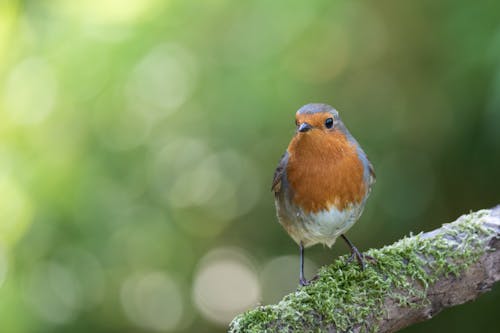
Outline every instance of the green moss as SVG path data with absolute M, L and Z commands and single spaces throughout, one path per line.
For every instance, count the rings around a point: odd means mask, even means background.
M 274 305 L 260 306 L 236 317 L 231 324 L 229 332 L 253 332 L 320 331 L 332 326 L 341 331 L 349 331 L 357 327 L 366 332 L 376 332 L 378 327 L 368 327 L 367 319 L 380 319 L 384 314 L 384 303 L 387 298 L 391 298 L 403 306 L 420 307 L 427 303 L 426 289 L 442 276 L 453 275 L 457 276 L 485 252 L 484 240 L 493 232 L 482 226 L 482 218 L 489 213 L 484 210 L 462 217 L 453 223 L 443 226 L 443 232 L 430 236 L 421 234 L 404 238 L 396 243 L 380 249 L 372 249 L 366 253 L 376 259 L 376 264 L 369 264 L 365 271 L 361 271 L 356 263 L 347 263 L 346 257 L 341 257 L 332 264 L 321 268 L 316 281 L 308 286 L 300 288 L 295 292 L 284 297 L 282 301 Z M 325 327 L 315 327 L 319 322 Z

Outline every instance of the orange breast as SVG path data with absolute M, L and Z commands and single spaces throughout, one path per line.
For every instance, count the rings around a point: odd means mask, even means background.
M 325 133 L 319 130 L 313 130 L 306 133 L 299 133 L 293 138 L 288 148 L 289 156 L 287 168 L 287 179 L 293 191 L 293 202 L 298 205 L 307 213 L 315 212 L 328 209 L 333 205 L 341 211 L 351 203 L 361 203 L 366 193 L 366 185 L 363 180 L 363 166 L 357 155 L 356 147 L 347 140 L 344 135 L 338 132 Z

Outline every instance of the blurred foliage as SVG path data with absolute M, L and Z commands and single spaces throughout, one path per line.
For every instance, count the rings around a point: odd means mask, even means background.
M 166 1 L 156 0 L 20 1 L 0 1 L 0 326 L 1 332 L 143 332 L 165 331 L 220 332 L 231 317 L 257 302 L 274 302 L 297 285 L 298 250 L 276 221 L 269 185 L 276 165 L 294 130 L 294 111 L 307 102 L 325 102 L 336 107 L 376 167 L 377 181 L 363 216 L 348 235 L 362 249 L 388 244 L 408 233 L 432 229 L 462 213 L 499 204 L 500 175 L 500 5 L 494 1 L 389 2 L 351 1 Z M 499 288 L 470 304 L 448 310 L 431 321 L 409 328 L 407 332 L 476 331 L 493 332 L 498 328 Z M 348 249 L 339 243 L 331 251 L 317 246 L 307 251 L 309 273 Z

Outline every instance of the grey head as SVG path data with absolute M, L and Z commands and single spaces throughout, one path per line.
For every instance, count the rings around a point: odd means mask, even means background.
M 306 132 L 314 128 L 321 129 L 327 131 L 332 131 L 339 130 L 345 132 L 347 131 L 340 118 L 338 111 L 329 105 L 321 103 L 312 103 L 302 106 L 296 113 L 297 132 Z M 328 124 L 322 123 L 328 119 L 330 123 Z
M 318 113 L 328 112 L 332 114 L 334 117 L 339 118 L 339 114 L 338 111 L 331 106 L 327 104 L 319 103 L 310 103 L 303 106 L 297 111 L 297 115 L 313 114 Z

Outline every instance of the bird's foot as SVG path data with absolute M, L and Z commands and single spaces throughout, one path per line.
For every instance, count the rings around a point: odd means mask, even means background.
M 356 247 L 352 247 L 352 252 L 350 256 L 347 261 L 349 263 L 353 261 L 355 257 L 362 271 L 364 271 L 365 267 L 365 262 L 367 261 L 371 263 L 376 263 L 377 261 L 374 257 L 361 253 Z

